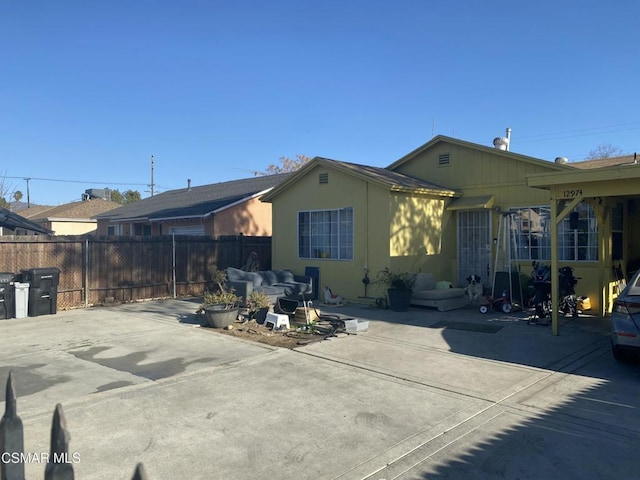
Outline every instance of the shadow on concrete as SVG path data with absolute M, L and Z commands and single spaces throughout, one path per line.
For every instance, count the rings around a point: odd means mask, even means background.
M 550 373 L 540 385 L 528 386 L 522 394 L 508 398 L 483 412 L 488 418 L 482 422 L 480 413 L 477 426 L 456 432 L 455 428 L 411 451 L 370 478 L 419 478 L 433 480 L 456 479 L 567 479 L 635 478 L 638 472 L 636 456 L 640 448 L 640 360 L 633 359 L 626 363 L 616 362 L 610 353 L 608 319 L 589 316 L 561 319 L 559 336 L 552 335 L 550 326 L 530 324 L 531 312 L 523 311 L 507 315 L 497 312 L 484 315 L 471 308 L 447 312 L 412 308 L 409 312 L 393 313 L 372 309 L 359 311 L 348 309 L 341 313 L 387 322 L 439 330 L 450 351 L 458 354 L 545 369 Z
M 455 479 L 501 479 L 506 478 L 555 479 L 578 478 L 582 479 L 635 478 L 638 474 L 636 457 L 640 442 L 640 424 L 638 412 L 640 389 L 640 363 L 635 361 L 627 364 L 617 363 L 605 353 L 599 360 L 567 373 L 579 376 L 584 386 L 559 405 L 540 405 L 537 401 L 546 399 L 544 390 L 538 397 L 526 399 L 522 402 L 522 408 L 532 406 L 543 411 L 526 420 L 508 424 L 510 413 L 504 413 L 506 429 L 495 429 L 496 424 L 500 425 L 500 417 L 492 419 L 493 428 L 480 425 L 476 430 L 466 433 L 465 442 L 473 446 L 462 451 L 451 448 L 412 459 L 411 471 L 416 474 L 400 478 L 420 478 L 432 480 Z M 397 478 L 393 474 L 383 478 Z
M 158 362 L 144 363 L 147 356 L 146 352 L 140 351 L 117 357 L 109 357 L 100 355 L 112 348 L 103 346 L 84 349 L 69 350 L 66 352 L 82 360 L 93 362 L 118 371 L 122 371 L 151 380 L 156 380 L 173 376 L 178 374 L 184 372 L 189 365 L 197 363 L 206 363 L 215 359 L 212 357 L 204 357 L 188 362 L 181 358 L 174 358 Z
M 0 379 L 4 379 L 8 378 L 9 373 L 13 371 L 13 376 L 20 379 L 20 392 L 21 396 L 27 396 L 47 389 L 52 386 L 70 381 L 72 378 L 67 375 L 49 375 L 42 371 L 47 365 L 42 363 L 23 366 L 0 366 Z

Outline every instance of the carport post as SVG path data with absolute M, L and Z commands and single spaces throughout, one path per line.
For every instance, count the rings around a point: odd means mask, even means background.
M 558 243 L 557 239 L 558 229 L 558 222 L 562 220 L 557 217 L 558 213 L 558 208 L 557 201 L 554 194 L 552 192 L 551 211 L 551 217 L 553 220 L 551 223 L 551 298 L 552 334 L 555 336 L 559 335 L 559 331 L 558 308 L 553 308 L 559 304 L 558 280 L 556 273 L 558 270 Z
M 172 272 L 173 294 L 173 298 L 176 298 L 177 294 L 176 293 L 176 248 L 175 233 L 172 233 Z
M 86 237 L 84 245 L 84 283 L 83 287 L 84 289 L 84 301 L 85 307 L 89 307 L 89 239 Z
M 551 297 L 552 307 L 551 311 L 552 321 L 552 334 L 556 336 L 559 335 L 559 314 L 558 310 L 559 302 L 559 283 L 558 273 L 559 269 L 558 248 L 558 225 L 583 199 L 583 195 L 578 195 L 572 198 L 566 203 L 568 199 L 557 199 L 560 190 L 558 186 L 551 189 L 551 217 L 553 220 L 551 223 Z M 562 209 L 558 214 L 558 201 L 564 202 Z

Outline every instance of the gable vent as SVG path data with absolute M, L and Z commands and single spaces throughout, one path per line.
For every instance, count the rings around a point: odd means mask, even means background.
M 326 184 L 329 182 L 329 178 L 328 173 L 320 173 L 319 176 L 319 184 Z
M 450 163 L 450 154 L 448 153 L 444 153 L 446 154 L 440 154 L 439 156 L 439 160 L 438 164 L 441 165 L 449 165 Z

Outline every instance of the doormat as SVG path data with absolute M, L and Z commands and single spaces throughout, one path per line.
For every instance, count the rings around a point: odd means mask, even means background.
M 457 330 L 470 331 L 482 333 L 486 333 L 493 334 L 499 331 L 503 328 L 502 326 L 471 323 L 464 322 L 448 321 L 439 321 L 434 324 L 429 326 L 429 328 L 443 328 Z

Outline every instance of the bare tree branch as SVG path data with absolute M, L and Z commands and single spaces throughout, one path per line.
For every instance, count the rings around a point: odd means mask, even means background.
M 311 157 L 306 156 L 301 154 L 297 154 L 295 160 L 287 157 L 281 157 L 280 160 L 281 165 L 272 164 L 267 167 L 265 171 L 255 171 L 254 176 L 271 175 L 282 173 L 288 173 L 296 171 L 303 167 L 307 163 L 311 160 Z

